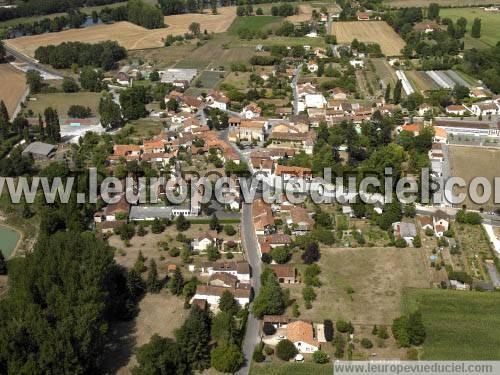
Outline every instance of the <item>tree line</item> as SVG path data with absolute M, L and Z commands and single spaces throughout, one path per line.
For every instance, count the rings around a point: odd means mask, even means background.
M 66 42 L 57 46 L 51 45 L 38 47 L 35 52 L 35 58 L 42 63 L 50 65 L 58 69 L 65 69 L 69 68 L 74 64 L 81 66 L 86 66 L 99 67 L 105 70 L 110 70 L 116 67 L 117 61 L 124 59 L 127 55 L 127 51 L 116 42 L 112 41 L 106 41 L 95 44 L 91 44 L 78 42 Z

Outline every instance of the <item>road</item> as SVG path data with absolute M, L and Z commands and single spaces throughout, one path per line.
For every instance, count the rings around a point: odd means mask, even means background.
M 17 51 L 5 45 L 5 49 L 8 55 L 15 57 L 17 61 L 18 60 L 32 66 L 34 70 L 38 70 L 40 73 L 56 77 L 61 80 L 64 77 L 60 73 L 43 65 L 38 63 L 33 59 L 28 56 Z
M 302 67 L 301 63 L 297 68 L 296 73 L 292 80 L 292 84 L 293 98 L 293 109 L 294 115 L 298 115 L 299 111 L 298 110 L 298 103 L 299 101 L 297 89 L 298 78 L 299 78 Z
M 252 203 L 243 203 L 241 219 L 241 239 L 246 258 L 252 269 L 251 282 L 255 295 L 259 292 L 261 284 L 260 282 L 262 269 L 260 255 L 257 249 L 257 240 L 253 224 L 252 215 Z M 246 331 L 242 346 L 242 350 L 245 358 L 245 363 L 237 373 L 240 375 L 248 375 L 249 373 L 254 348 L 260 341 L 260 324 L 258 319 L 250 312 L 248 316 Z M 231 143 L 231 145 L 240 158 L 249 165 L 247 156 L 237 147 Z M 227 141 L 228 135 L 228 130 L 219 131 L 219 137 Z M 252 304 L 250 304 L 250 310 L 251 311 Z

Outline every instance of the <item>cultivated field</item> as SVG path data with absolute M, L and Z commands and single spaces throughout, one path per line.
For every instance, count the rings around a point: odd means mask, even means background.
M 64 93 L 42 94 L 35 95 L 36 101 L 31 100 L 27 102 L 27 109 L 33 111 L 35 116 L 42 115 L 47 107 L 51 107 L 57 110 L 60 118 L 67 118 L 67 111 L 71 105 L 82 105 L 91 108 L 93 116 L 97 116 L 100 96 L 100 93 L 84 92 L 77 93 Z
M 500 176 L 500 166 L 498 162 L 500 155 L 500 150 L 497 149 L 451 145 L 449 145 L 449 155 L 451 171 L 451 175 L 463 178 L 468 186 L 471 181 L 476 177 L 484 177 L 489 180 L 492 187 L 492 192 L 494 192 L 493 185 L 495 177 Z M 466 204 L 468 208 L 478 209 L 482 207 L 489 210 L 495 210 L 497 207 L 494 203 L 494 193 L 484 205 L 479 205 L 473 202 L 468 195 L 463 204 Z M 457 188 L 455 193 L 468 193 L 466 188 Z M 481 194 L 480 190 L 477 194 Z
M 307 375 L 311 374 L 320 375 L 331 375 L 333 370 L 331 364 L 325 364 L 323 365 L 312 363 L 313 362 L 299 363 L 273 362 L 268 364 L 266 363 L 258 363 L 252 362 L 250 373 L 252 375 Z
M 497 311 L 500 304 L 500 294 L 496 293 L 466 292 L 446 290 L 409 290 L 405 297 L 404 308 L 409 311 L 420 310 L 422 314 L 427 336 L 423 346 L 423 359 L 434 360 L 500 360 L 500 316 Z
M 271 16 L 252 16 L 250 17 L 238 17 L 228 30 L 230 34 L 234 35 L 238 35 L 239 30 L 245 29 L 253 32 L 258 31 L 263 31 L 279 27 L 283 20 L 283 17 Z
M 405 71 L 408 78 L 412 81 L 419 91 L 424 92 L 430 90 L 435 90 L 439 88 L 439 87 L 425 72 L 412 70 L 413 71 Z
M 4 101 L 10 116 L 13 114 L 27 87 L 24 73 L 14 68 L 8 64 L 0 64 L 0 100 Z
M 487 12 L 480 8 L 451 8 L 449 9 L 442 9 L 439 15 L 443 18 L 449 18 L 455 21 L 459 18 L 462 17 L 466 18 L 468 22 L 467 27 L 467 32 L 466 36 L 470 36 L 470 32 L 474 18 L 481 18 L 481 36 L 479 40 L 491 46 L 495 46 L 498 41 L 500 41 L 500 12 Z
M 397 81 L 397 77 L 394 69 L 388 62 L 385 58 L 371 58 L 370 61 L 372 62 L 375 69 L 375 72 L 379 79 L 381 79 L 384 83 L 384 88 L 389 82 L 394 89 L 395 84 Z
M 441 0 L 437 1 L 433 0 L 389 0 L 385 2 L 392 7 L 402 8 L 405 7 L 428 7 L 430 3 L 437 2 L 442 6 L 462 6 L 479 5 L 500 4 L 500 0 Z
M 202 31 L 206 30 L 209 32 L 219 33 L 227 30 L 236 16 L 235 7 L 224 7 L 219 9 L 219 14 L 215 15 L 209 14 L 185 14 L 165 17 L 166 28 L 153 30 L 149 30 L 128 22 L 119 22 L 109 25 L 100 25 L 89 27 L 82 29 L 72 29 L 54 33 L 47 33 L 39 35 L 22 37 L 4 41 L 7 45 L 29 56 L 33 56 L 37 47 L 48 45 L 56 45 L 70 41 L 77 41 L 91 43 L 95 43 L 107 40 L 114 40 L 127 49 L 137 49 L 154 48 L 163 46 L 163 40 L 168 34 L 177 35 L 181 35 L 187 32 L 189 25 L 193 22 L 198 22 Z
M 378 43 L 380 46 L 383 53 L 388 56 L 395 56 L 401 54 L 401 50 L 405 45 L 404 41 L 401 38 L 386 22 L 380 21 L 354 21 L 350 22 L 332 22 L 332 34 L 336 35 L 338 43 L 341 44 L 351 43 L 355 39 L 361 42 L 368 43 Z
M 205 88 L 209 88 L 212 89 L 217 86 L 218 83 L 224 78 L 225 72 L 217 71 L 203 71 L 199 76 L 198 78 L 201 84 L 201 87 Z

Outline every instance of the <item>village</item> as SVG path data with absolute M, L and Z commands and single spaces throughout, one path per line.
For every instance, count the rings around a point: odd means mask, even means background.
M 478 175 L 493 183 L 500 171 L 497 166 L 500 143 L 500 71 L 480 51 L 495 50 L 500 13 L 495 5 L 450 8 L 437 4 L 409 7 L 367 1 L 256 3 L 209 2 L 198 12 L 165 13 L 169 1 L 133 1 L 100 7 L 81 16 L 93 25 L 30 34 L 29 24 L 6 24 L 0 57 L 0 80 L 10 84 L 0 89 L 1 172 L 4 177 L 34 176 L 88 179 L 88 169 L 95 168 L 99 182 L 112 176 L 128 187 L 114 195 L 114 203 L 105 204 L 101 190 L 96 204 L 73 204 L 68 210 L 59 202 L 16 205 L 0 200 L 4 223 L 24 233 L 7 258 L 8 264 L 33 252 L 36 241 L 63 231 L 89 232 L 112 252 L 113 261 L 126 275 L 127 288 L 136 290 L 128 321 L 109 322 L 111 339 L 103 352 L 102 364 L 110 374 L 146 371 L 150 345 L 160 339 L 181 345 L 188 341 L 186 324 L 206 313 L 209 326 L 203 355 L 187 364 L 189 371 L 210 369 L 217 373 L 331 373 L 332 360 L 404 359 L 475 359 L 476 348 L 457 354 L 454 342 L 440 339 L 450 317 L 436 309 L 447 301 L 454 306 L 466 300 L 486 306 L 500 288 L 500 210 L 492 197 L 479 203 L 468 197 L 461 201 L 422 202 L 421 195 L 412 203 L 382 199 L 370 205 L 360 198 L 384 192 L 384 186 L 353 194 L 341 193 L 343 200 L 317 204 L 308 193 L 325 196 L 346 188 L 348 176 L 387 177 L 389 167 L 395 178 L 410 177 L 421 183 L 427 168 L 430 184 L 460 176 L 469 185 Z M 156 28 L 131 19 L 133 5 L 151 13 L 149 20 L 163 20 Z M 316 180 L 325 177 L 325 167 L 345 180 L 343 187 L 332 181 L 320 187 Z M 297 201 L 288 200 L 290 192 L 278 188 L 289 181 L 307 189 L 295 191 Z M 0 296 L 8 293 L 8 276 L 0 276 Z M 249 181 L 257 177 L 259 186 L 250 188 L 255 198 L 247 200 Z M 157 186 L 141 185 L 145 178 L 164 178 Z M 264 190 L 276 192 L 274 203 L 266 202 Z M 216 188 L 209 194 L 202 183 L 208 179 Z M 467 190 L 457 184 L 450 190 L 455 196 Z M 476 318 L 460 310 L 460 322 Z M 128 19 L 113 9 L 128 8 Z M 144 194 L 147 202 L 127 198 Z

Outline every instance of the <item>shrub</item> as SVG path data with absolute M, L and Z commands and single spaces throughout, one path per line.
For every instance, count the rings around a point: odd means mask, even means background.
M 171 248 L 168 252 L 170 256 L 175 257 L 176 257 L 180 255 L 180 250 L 178 248 L 174 247 L 175 248 Z
M 324 322 L 324 332 L 325 338 L 327 342 L 331 342 L 333 339 L 334 333 L 333 322 L 329 319 L 325 319 Z
M 274 349 L 271 347 L 267 346 L 264 348 L 264 352 L 268 355 L 273 355 L 274 353 Z
M 263 343 L 261 342 L 255 346 L 252 357 L 255 362 L 259 363 L 264 361 L 265 359 L 265 357 L 262 352 L 263 347 Z
M 354 330 L 351 323 L 343 320 L 338 320 L 336 323 L 336 327 L 337 331 L 344 333 L 348 332 L 351 333 L 354 331 Z
M 366 349 L 369 349 L 373 347 L 373 345 L 372 341 L 366 338 L 363 338 L 361 341 L 361 346 Z
M 275 327 L 270 323 L 265 323 L 263 326 L 263 333 L 266 335 L 273 335 L 276 331 Z
M 263 263 L 270 264 L 272 260 L 272 258 L 270 254 L 268 253 L 263 253 L 261 259 Z
M 232 236 L 236 234 L 236 230 L 235 230 L 234 226 L 230 225 L 225 225 L 224 227 L 224 231 L 227 235 Z
M 324 352 L 320 350 L 319 350 L 313 353 L 313 360 L 315 363 L 324 364 L 328 362 L 329 360 L 329 356 Z
M 292 358 L 297 354 L 297 350 L 294 345 L 290 340 L 286 339 L 279 342 L 276 347 L 276 354 L 280 359 L 284 361 L 288 361 Z
M 386 327 L 382 326 L 380 327 L 379 327 L 376 334 L 378 338 L 382 339 L 384 340 L 389 338 L 389 335 L 387 331 Z
M 396 239 L 394 243 L 396 247 L 401 248 L 405 248 L 407 245 L 406 241 L 402 238 L 397 238 L 399 239 Z

